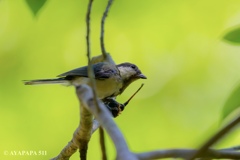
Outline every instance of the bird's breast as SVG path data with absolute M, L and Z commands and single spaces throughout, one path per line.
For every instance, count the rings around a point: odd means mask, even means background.
M 107 97 L 119 94 L 121 87 L 122 89 L 122 84 L 120 80 L 115 78 L 107 78 L 109 79 L 101 80 L 96 80 L 96 88 L 97 94 L 100 99 L 103 99 Z

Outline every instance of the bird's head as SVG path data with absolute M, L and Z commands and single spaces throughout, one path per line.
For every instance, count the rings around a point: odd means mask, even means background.
M 118 70 L 119 68 L 120 74 L 123 80 L 127 80 L 132 79 L 132 80 L 143 79 L 147 79 L 147 77 L 143 74 L 141 72 L 138 67 L 134 64 L 126 62 L 118 65 L 117 66 Z
M 143 74 L 142 73 L 136 65 L 131 63 L 126 62 L 118 65 L 117 66 L 117 67 L 120 72 L 120 74 L 124 84 L 123 85 L 123 90 L 130 84 L 134 81 L 140 79 L 147 79 L 147 77 Z

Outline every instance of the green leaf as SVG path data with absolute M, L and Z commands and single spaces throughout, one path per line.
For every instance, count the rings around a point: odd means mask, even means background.
M 26 0 L 27 3 L 34 15 L 36 16 L 39 11 L 43 6 L 45 4 L 46 0 Z
M 229 115 L 235 111 L 240 107 L 240 84 L 238 87 L 234 89 L 226 101 L 224 105 L 223 110 L 222 119 L 224 119 Z
M 223 38 L 228 41 L 236 44 L 240 45 L 240 28 L 237 28 L 227 33 Z

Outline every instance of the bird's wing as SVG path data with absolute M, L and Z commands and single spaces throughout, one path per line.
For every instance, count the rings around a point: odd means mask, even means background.
M 75 76 L 88 77 L 87 68 L 87 66 L 82 67 L 78 68 L 77 68 L 61 74 L 56 77 L 60 77 Z
M 93 65 L 94 71 L 95 79 L 106 79 L 119 72 L 115 65 L 110 65 L 107 63 L 98 63 Z M 69 71 L 62 74 L 58 75 L 58 77 L 79 76 L 84 77 L 88 77 L 88 67 L 86 66 L 78 68 Z
M 119 71 L 115 65 L 107 62 L 103 62 L 105 63 L 98 63 L 94 65 L 94 70 L 95 78 L 98 79 L 105 79 L 118 75 L 120 75 Z M 100 66 L 97 66 L 98 65 Z

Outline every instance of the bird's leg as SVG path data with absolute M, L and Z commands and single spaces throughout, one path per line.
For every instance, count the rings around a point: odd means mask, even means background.
M 109 110 L 115 119 L 115 117 L 116 117 L 121 113 L 125 106 L 122 106 L 124 105 L 120 103 L 115 100 L 116 99 L 111 97 L 109 98 L 105 98 L 103 101 L 105 105 Z

